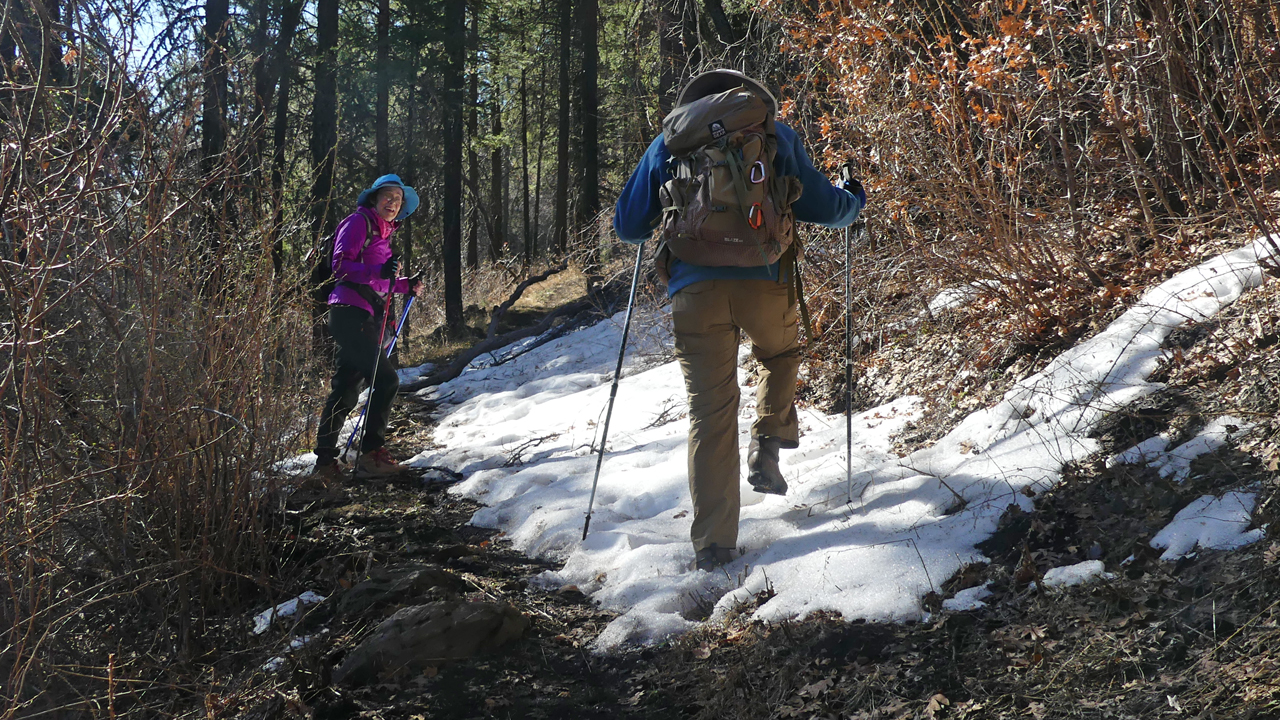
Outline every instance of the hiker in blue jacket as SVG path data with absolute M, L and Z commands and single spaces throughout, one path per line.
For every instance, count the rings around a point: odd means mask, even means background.
M 737 349 L 742 331 L 750 338 L 754 355 L 764 368 L 757 391 L 757 420 L 753 423 L 748 458 L 748 481 L 759 492 L 784 495 L 787 487 L 778 465 L 778 450 L 798 448 L 799 431 L 794 399 L 800 357 L 796 298 L 787 261 L 752 267 L 723 267 L 696 265 L 672 257 L 666 266 L 676 350 L 690 400 L 689 479 L 694 511 L 691 532 L 696 568 L 709 571 L 730 561 L 737 542 L 740 501 L 739 481 Z M 798 177 L 804 190 L 791 207 L 795 219 L 836 229 L 852 224 L 866 203 L 865 191 L 855 179 L 835 186 L 812 165 L 794 130 L 777 121 L 774 172 L 779 176 Z M 663 213 L 658 191 L 672 176 L 669 163 L 671 156 L 661 135 L 647 149 L 617 200 L 613 229 L 622 240 L 636 245 L 650 239 Z M 738 71 L 721 69 L 698 75 L 687 84 L 676 100 L 676 107 L 736 88 L 746 88 L 763 99 L 771 116 L 777 116 L 778 102 L 762 84 Z

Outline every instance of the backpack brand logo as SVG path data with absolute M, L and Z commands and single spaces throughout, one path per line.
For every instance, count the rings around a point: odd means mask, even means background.
M 719 139 L 726 135 L 726 130 L 722 122 L 718 120 L 711 122 L 708 126 L 713 139 Z

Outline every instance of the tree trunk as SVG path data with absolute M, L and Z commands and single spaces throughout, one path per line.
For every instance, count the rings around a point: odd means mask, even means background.
M 697 27 L 698 20 L 693 0 L 661 0 L 658 8 L 659 60 L 660 67 L 659 84 L 659 98 L 661 114 L 664 118 L 671 110 L 682 86 L 692 76 L 692 70 L 701 64 L 701 50 L 699 46 Z
M 59 0 L 46 0 L 42 3 L 34 3 L 30 0 L 9 0 L 0 11 L 0 18 L 8 22 L 0 30 L 0 52 L 5 60 L 3 71 L 0 75 L 6 81 L 4 89 L 0 91 L 0 98 L 4 103 L 4 109 L 0 111 L 0 119 L 11 122 L 7 114 L 16 95 L 16 85 L 26 84 L 37 86 L 50 84 L 59 85 L 65 81 L 65 70 L 62 64 L 62 39 L 53 25 L 60 22 L 61 8 Z M 28 121 L 42 127 L 54 121 L 45 110 L 43 124 L 38 122 L 34 113 Z M 47 104 L 49 95 L 45 92 L 37 95 L 42 105 Z M 20 65 L 15 62 L 19 57 L 22 61 Z
M 251 50 L 254 60 L 251 70 L 254 91 L 252 101 L 249 136 L 249 173 L 251 178 L 250 195 L 255 216 L 262 211 L 262 197 L 267 185 L 265 174 L 267 147 L 266 134 L 267 120 L 278 77 L 272 71 L 274 67 L 268 35 L 271 22 L 271 0 L 256 0 Z M 273 265 L 276 263 L 273 243 Z
M 466 53 L 466 0 L 447 0 L 445 10 L 445 43 L 448 61 L 444 75 L 445 104 L 444 121 L 444 139 L 445 153 L 444 164 L 443 251 L 442 263 L 444 272 L 446 325 L 453 330 L 461 328 L 464 323 L 461 286 L 461 203 L 462 197 L 463 81 Z
M 9 67 L 19 72 L 18 77 L 33 86 L 48 78 L 48 69 L 45 65 L 46 36 L 43 31 L 37 8 L 28 7 L 28 3 L 21 0 L 13 0 L 6 4 L 3 13 L 9 15 L 8 20 L 12 33 L 7 42 L 11 42 L 14 54 L 23 60 L 21 71 L 13 65 L 11 57 Z
M 467 152 L 468 172 L 468 185 L 474 188 L 479 188 L 478 154 L 476 148 L 478 129 L 478 81 L 479 69 L 478 46 L 478 12 L 473 8 L 471 12 L 469 36 L 469 50 L 478 54 L 473 59 L 473 67 L 469 77 L 469 97 L 467 116 L 468 148 Z M 478 267 L 478 234 L 480 218 L 477 196 L 472 192 L 468 204 L 468 223 L 466 253 L 467 268 L 474 269 Z
M 593 220 L 599 211 L 599 177 L 598 116 L 599 103 L 598 88 L 598 0 L 580 0 L 581 26 L 582 66 L 580 80 L 582 139 L 582 176 L 579 211 L 580 222 L 585 224 Z
M 223 163 L 226 150 L 227 133 L 226 120 L 228 81 L 227 57 L 225 47 L 229 22 L 229 0 L 207 0 L 205 7 L 202 110 L 201 123 L 201 172 L 206 179 L 212 176 Z M 212 255 L 221 245 L 222 235 L 227 226 L 227 194 L 224 182 L 215 181 L 207 185 L 206 223 L 203 230 L 204 250 Z M 217 288 L 218 278 L 209 276 L 205 281 L 205 288 Z M 217 268 L 210 257 L 210 270 L 216 272 Z
M 570 172 L 569 157 L 570 113 L 570 69 L 572 34 L 572 17 L 573 7 L 572 0 L 560 0 L 560 46 L 558 132 L 556 160 L 557 166 L 557 175 L 554 217 L 554 239 L 557 251 L 563 256 L 567 251 L 569 176 Z
M 665 118 L 672 108 L 678 91 L 677 84 L 683 64 L 680 59 L 682 55 L 682 48 L 679 17 L 672 9 L 679 0 L 659 0 L 656 9 L 656 21 L 659 44 L 659 71 L 658 86 L 660 113 Z
M 491 141 L 493 145 L 490 156 L 491 171 L 490 182 L 490 212 L 489 257 L 491 262 L 503 256 L 505 245 L 505 218 L 502 189 L 504 176 L 503 149 L 500 141 L 503 133 L 499 80 L 497 69 L 499 55 L 496 49 L 492 54 L 492 71 L 489 91 L 490 99 Z
M 338 0 L 317 0 L 317 44 L 314 77 L 315 84 L 312 107 L 312 130 L 310 144 L 313 177 L 310 192 L 311 230 L 314 246 L 318 246 L 322 237 L 334 231 L 334 221 L 331 201 L 337 140 L 337 48 L 339 11 Z M 313 309 L 313 339 L 323 355 L 332 354 L 332 342 L 324 323 L 327 308 L 317 302 Z
M 416 133 L 418 120 L 417 105 L 417 69 L 413 68 L 409 74 L 410 81 L 408 87 L 409 94 L 406 104 L 406 131 L 404 141 L 405 182 L 411 187 L 416 187 L 418 182 Z M 415 226 L 414 216 L 410 215 L 404 221 L 401 228 L 397 232 L 407 274 L 414 274 L 420 269 L 416 267 L 416 250 L 413 231 Z M 410 327 L 410 316 L 405 316 L 405 323 L 396 352 L 409 349 Z M 419 211 L 425 217 L 427 208 L 420 206 Z
M 45 28 L 45 41 L 47 49 L 45 55 L 52 60 L 48 62 L 49 74 L 49 81 L 57 87 L 66 83 L 66 68 L 61 60 L 64 56 L 63 45 L 63 40 L 60 34 L 52 25 L 57 24 L 63 24 L 61 14 L 61 0 L 43 0 L 51 25 Z
M 532 234 L 534 239 L 535 251 L 540 235 L 540 225 L 544 152 L 544 144 L 546 132 L 545 116 L 546 96 L 546 66 L 545 62 L 539 72 L 540 77 L 538 121 L 538 142 L 536 164 L 536 175 L 534 195 L 533 227 Z
M 202 136 L 201 156 L 203 169 L 207 174 L 220 159 L 225 150 L 227 133 L 225 121 L 228 75 L 225 48 L 225 33 L 229 20 L 229 0 L 207 0 L 205 7 L 203 82 L 204 88 L 201 126 Z
M 292 83 L 291 65 L 288 61 L 292 41 L 301 18 L 303 0 L 296 0 L 285 5 L 282 11 L 280 28 L 273 56 L 273 67 L 278 77 L 278 85 L 273 133 L 272 198 L 275 214 L 271 229 L 272 254 L 275 277 L 279 280 L 283 278 L 284 256 L 283 237 L 281 233 L 284 221 L 283 196 L 285 154 L 288 138 L 288 112 Z
M 378 176 L 391 172 L 389 132 L 390 44 L 389 36 L 391 21 L 390 0 L 379 0 L 377 20 L 377 71 L 376 118 L 375 122 L 376 144 L 376 172 Z
M 14 15 L 10 18 L 10 22 L 0 26 L 0 59 L 6 72 L 12 66 L 17 54 L 17 45 L 15 33 L 12 30 L 13 26 L 13 22 L 16 18 L 17 6 L 14 9 Z
M 315 68 L 315 87 L 312 110 L 312 133 L 310 146 L 313 169 L 311 196 L 312 235 L 317 240 L 333 231 L 335 223 L 331 200 L 333 185 L 336 147 L 338 139 L 337 126 L 337 49 L 339 9 L 337 0 L 317 0 L 317 52 Z
M 534 241 L 531 232 L 530 201 L 530 180 L 528 130 L 528 112 L 527 69 L 522 67 L 520 84 L 521 122 L 522 177 L 523 245 L 524 263 L 527 268 L 531 264 Z
M 704 10 L 711 18 L 719 40 L 724 46 L 734 45 L 738 40 L 738 34 L 729 21 L 724 9 L 722 0 L 704 0 Z

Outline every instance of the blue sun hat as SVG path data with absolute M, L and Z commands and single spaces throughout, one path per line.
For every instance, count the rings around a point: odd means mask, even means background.
M 401 188 L 404 196 L 402 207 L 395 220 L 401 221 L 414 212 L 419 206 L 419 196 L 413 188 L 405 185 L 397 174 L 390 174 L 379 177 L 375 180 L 371 187 L 361 192 L 357 199 L 357 206 L 372 207 L 373 198 L 379 189 L 388 186 L 393 186 Z

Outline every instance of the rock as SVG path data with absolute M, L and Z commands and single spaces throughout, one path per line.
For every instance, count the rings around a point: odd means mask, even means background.
M 479 550 L 468 545 L 456 544 L 440 548 L 435 554 L 434 559 L 439 562 L 445 562 L 466 557 L 473 557 L 479 554 Z
M 585 599 L 586 595 L 575 585 L 567 584 L 557 589 L 556 594 L 570 601 L 579 601 Z
M 481 602 L 444 601 L 404 608 L 383 622 L 349 654 L 333 674 L 333 682 L 340 684 L 355 685 L 403 672 L 416 673 L 483 652 L 494 650 L 522 636 L 530 622 L 510 604 Z
M 420 604 L 423 599 L 438 600 L 449 599 L 463 587 L 463 581 L 454 574 L 435 565 L 415 565 L 393 567 L 372 571 L 369 578 L 355 585 L 342 596 L 338 605 L 338 612 L 343 615 L 360 615 L 387 605 L 408 602 Z

